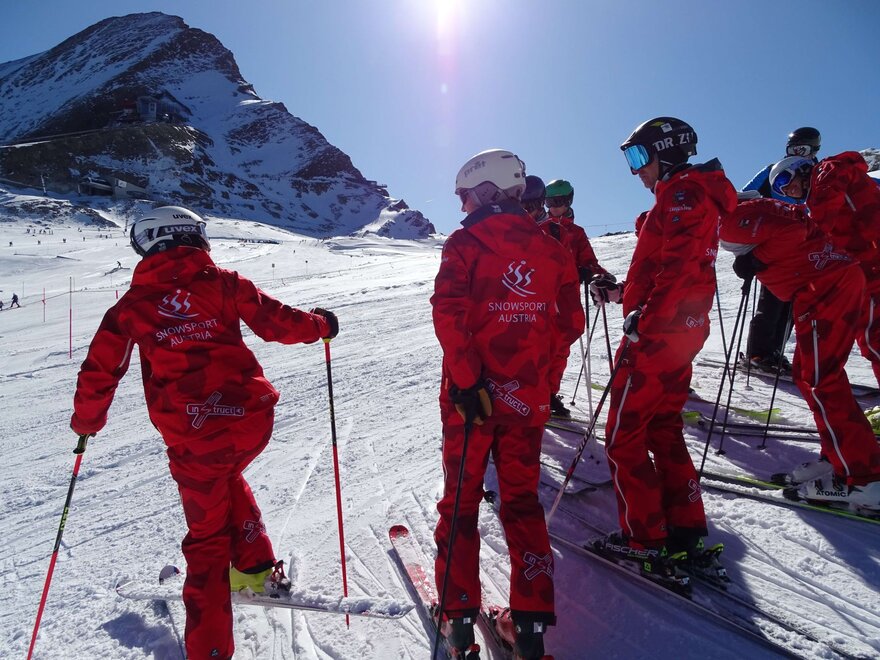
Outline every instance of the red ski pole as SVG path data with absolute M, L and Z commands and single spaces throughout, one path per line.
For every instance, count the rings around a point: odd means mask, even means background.
M 30 660 L 32 656 L 52 577 L 65 525 L 69 511 L 71 501 L 83 454 L 85 450 L 89 434 L 79 435 L 79 440 L 74 452 L 77 456 L 75 460 L 72 476 L 60 524 L 50 562 L 33 630 L 27 657 Z
M 325 354 L 329 400 L 332 445 L 338 524 L 338 531 L 340 547 L 342 580 L 343 584 L 343 596 L 348 597 L 344 533 L 339 465 L 338 458 L 337 441 L 332 380 L 330 345 L 331 338 L 324 338 Z M 350 616 L 346 613 L 346 625 L 350 627 Z

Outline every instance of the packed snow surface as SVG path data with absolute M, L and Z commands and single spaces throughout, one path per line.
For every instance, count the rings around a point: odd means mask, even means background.
M 219 265 L 239 271 L 272 295 L 299 308 L 324 307 L 337 312 L 342 332 L 331 344 L 350 596 L 410 598 L 389 551 L 387 531 L 392 524 L 405 523 L 429 556 L 441 479 L 438 393 L 441 352 L 432 330 L 430 300 L 441 244 L 369 238 L 340 238 L 322 242 L 254 223 L 214 217 L 211 221 L 212 255 Z M 49 226 L 18 220 L 0 223 L 0 297 L 7 305 L 14 291 L 23 308 L 0 312 L 2 435 L 4 455 L 0 485 L 0 657 L 25 658 L 74 462 L 75 437 L 68 426 L 77 371 L 104 312 L 124 292 L 138 259 L 128 246 L 122 226 L 111 230 L 73 224 L 52 226 L 52 233 L 32 234 Z M 148 420 L 135 359 L 131 373 L 121 382 L 105 429 L 91 441 L 84 456 L 36 646 L 36 658 L 180 658 L 179 642 L 167 610 L 157 603 L 120 599 L 113 587 L 124 577 L 153 580 L 166 563 L 184 565 L 179 546 L 186 530 L 178 496 L 169 474 L 162 441 Z M 880 657 L 880 530 L 877 526 L 706 490 L 704 494 L 712 541 L 723 541 L 730 574 L 753 602 L 807 629 L 818 642 L 761 622 L 764 634 L 803 658 Z M 324 346 L 265 344 L 245 329 L 246 339 L 281 394 L 273 442 L 246 471 L 279 557 L 287 561 L 295 590 L 340 596 L 341 585 Z M 564 548 L 556 548 L 558 625 L 547 634 L 547 649 L 559 660 L 586 658 L 767 658 L 769 650 Z M 235 611 L 236 658 L 285 659 L 427 658 L 431 641 L 415 611 L 396 621 L 353 618 L 349 629 L 341 616 L 239 606 Z M 756 450 L 757 438 L 725 436 L 726 455 L 717 456 L 717 434 L 708 453 L 707 466 L 765 477 L 816 456 L 818 445 L 770 440 L 765 451 Z M 592 536 L 571 513 L 611 530 L 616 517 L 613 493 L 608 488 L 566 497 L 550 528 L 579 542 Z M 508 568 L 504 538 L 497 518 L 487 506 L 481 518 L 483 576 L 488 594 L 504 604 Z M 728 255 L 719 256 L 718 270 L 725 331 L 728 343 L 742 294 Z M 631 234 L 592 240 L 601 263 L 620 277 L 624 275 L 636 240 Z M 813 425 L 808 409 L 791 385 L 782 384 L 775 403 L 786 422 Z M 771 384 L 755 377 L 738 383 L 732 402 L 753 409 L 768 407 Z M 609 373 L 601 316 L 590 350 L 593 383 L 606 383 Z M 700 396 L 715 401 L 721 370 L 696 364 L 692 384 Z M 546 445 L 566 468 L 580 438 L 548 430 Z M 723 357 L 722 336 L 716 313 L 704 356 Z M 852 381 L 871 383 L 867 362 L 854 353 L 848 365 Z M 607 313 L 612 346 L 620 341 L 620 307 L 610 306 Z M 705 433 L 688 427 L 688 440 L 696 461 L 703 453 Z M 562 391 L 571 400 L 580 364 L 571 358 Z M 586 411 L 588 390 L 582 382 L 577 394 L 578 410 Z M 548 507 L 556 491 L 546 487 L 540 494 Z

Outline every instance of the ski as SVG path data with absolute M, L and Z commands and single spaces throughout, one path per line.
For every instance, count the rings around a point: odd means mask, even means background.
M 809 442 L 814 443 L 819 442 L 818 431 L 806 427 L 778 424 L 770 424 L 768 428 L 762 423 L 737 421 L 728 419 L 725 423 L 721 418 L 715 420 L 713 427 L 711 417 L 700 411 L 684 411 L 682 415 L 683 421 L 690 426 L 694 426 L 707 431 L 711 426 L 714 432 L 756 437 L 764 437 L 766 427 L 766 436 L 770 438 L 799 442 Z
M 880 514 L 862 513 L 821 503 L 817 501 L 808 501 L 801 498 L 795 488 L 767 482 L 753 481 L 747 482 L 739 478 L 732 482 L 730 476 L 724 475 L 714 475 L 704 471 L 701 486 L 717 491 L 723 491 L 753 499 L 768 502 L 776 505 L 812 511 L 834 515 L 843 518 L 873 524 L 880 524 Z
M 309 592 L 291 592 L 289 594 L 277 597 L 249 592 L 231 592 L 231 600 L 234 605 L 244 605 L 302 610 L 310 612 L 348 615 L 392 619 L 400 618 L 409 612 L 414 606 L 410 603 L 402 603 L 394 599 L 350 596 L 351 597 L 339 597 Z M 178 569 L 179 579 L 164 580 L 158 584 L 134 580 L 122 581 L 116 585 L 116 591 L 119 596 L 133 600 L 162 601 L 168 603 L 182 600 L 183 576 Z
M 861 398 L 870 397 L 876 397 L 880 396 L 880 387 L 856 383 L 850 383 L 854 396 Z M 724 362 L 717 359 L 705 357 L 700 357 L 696 364 L 717 368 L 724 368 Z M 752 368 L 750 374 L 764 379 L 775 380 L 776 374 L 770 373 Z M 793 380 L 791 374 L 781 373 L 778 380 L 793 384 Z M 736 372 L 743 373 L 741 364 Z
M 791 658 L 800 657 L 787 648 L 768 639 L 753 621 L 753 613 L 738 615 L 729 611 L 720 612 L 718 607 L 713 607 L 711 600 L 698 594 L 693 594 L 689 597 L 669 588 L 665 585 L 644 576 L 590 548 L 583 544 L 572 541 L 551 531 L 550 536 L 553 541 L 562 546 L 592 560 L 617 573 L 624 576 L 669 601 L 690 608 L 727 629 L 737 633 L 784 657 Z M 772 617 L 764 617 L 778 624 Z M 761 611 L 761 617 L 766 616 Z M 782 626 L 789 630 L 789 626 Z
M 428 561 L 406 526 L 398 524 L 389 528 L 389 539 L 400 570 L 418 605 L 418 609 L 426 629 L 430 634 L 430 643 L 432 644 L 437 631 L 438 622 L 435 617 L 439 601 L 439 597 L 428 567 Z M 480 660 L 482 651 L 484 658 L 502 658 L 510 660 L 510 655 L 497 648 L 493 649 L 482 649 L 478 635 L 477 642 L 465 656 L 458 655 L 446 642 L 446 637 L 441 634 L 443 642 L 443 650 L 449 660 Z M 479 618 L 484 628 L 487 623 L 482 611 Z M 490 631 L 490 635 L 495 635 L 494 631 Z M 487 637 L 483 635 L 483 642 Z

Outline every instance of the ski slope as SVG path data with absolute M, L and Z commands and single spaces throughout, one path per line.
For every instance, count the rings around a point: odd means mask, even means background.
M 213 218 L 209 225 L 214 260 L 256 281 L 267 292 L 299 308 L 322 306 L 337 312 L 342 332 L 331 344 L 350 593 L 405 598 L 409 595 L 389 552 L 388 527 L 403 522 L 429 554 L 441 479 L 438 392 L 441 354 L 433 333 L 429 300 L 439 262 L 440 243 L 342 237 L 322 242 L 246 221 Z M 0 658 L 25 657 L 73 465 L 75 438 L 68 425 L 77 371 L 104 311 L 123 293 L 138 259 L 121 231 L 57 224 L 50 236 L 25 233 L 34 223 L 14 221 L 0 223 L 0 300 L 18 292 L 23 308 L 0 312 L 0 337 L 3 460 L 0 475 Z M 183 515 L 159 437 L 148 421 L 135 359 L 132 370 L 121 383 L 106 426 L 85 452 L 36 648 L 35 658 L 180 658 L 179 643 L 167 613 L 160 605 L 120 599 L 113 587 L 124 576 L 152 579 L 166 563 L 184 564 L 179 545 L 185 533 Z M 762 623 L 763 634 L 806 658 L 880 657 L 880 530 L 877 526 L 786 508 L 707 490 L 704 494 L 712 540 L 726 543 L 724 558 L 732 576 L 755 602 L 798 621 L 817 641 Z M 267 345 L 246 330 L 245 338 L 281 395 L 272 443 L 246 471 L 279 557 L 286 560 L 296 588 L 342 594 L 323 345 Z M 556 548 L 558 625 L 547 634 L 547 648 L 559 660 L 587 658 L 723 658 L 768 657 L 767 649 L 636 585 L 573 552 Z M 397 622 L 353 618 L 348 629 L 342 616 L 240 607 L 235 610 L 236 658 L 273 659 L 427 658 L 430 641 L 415 611 Z M 706 464 L 763 477 L 813 457 L 818 445 L 772 441 L 760 452 L 755 438 L 725 437 L 726 455 L 715 455 L 716 436 Z M 610 529 L 617 515 L 611 490 L 565 496 L 551 529 L 577 541 L 590 537 L 576 516 Z M 481 518 L 486 592 L 503 603 L 508 569 L 502 530 L 488 505 Z M 601 263 L 620 277 L 625 275 L 635 238 L 625 235 L 592 240 Z M 726 254 L 719 257 L 720 295 L 728 342 L 740 299 L 739 285 Z M 791 386 L 782 386 L 775 404 L 787 422 L 813 424 L 806 406 Z M 738 384 L 733 403 L 750 408 L 767 408 L 771 386 L 755 378 Z M 601 326 L 590 347 L 593 382 L 605 384 L 609 371 Z M 696 365 L 692 385 L 705 399 L 715 399 L 721 370 Z M 572 459 L 578 437 L 549 431 L 547 441 L 564 467 Z M 855 353 L 849 363 L 851 380 L 871 383 L 868 363 Z M 713 329 L 704 354 L 722 356 L 722 335 L 713 310 Z M 688 427 L 690 446 L 697 462 L 703 451 L 705 434 Z M 573 357 L 562 388 L 570 400 L 580 366 Z M 612 345 L 619 343 L 620 311 L 608 309 Z M 577 408 L 586 411 L 588 389 L 581 383 Z M 541 494 L 548 507 L 556 493 L 547 487 Z

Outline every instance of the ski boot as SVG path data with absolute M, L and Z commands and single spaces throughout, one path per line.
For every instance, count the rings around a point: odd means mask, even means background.
M 706 530 L 678 529 L 671 529 L 667 544 L 670 560 L 688 574 L 703 577 L 723 587 L 731 581 L 724 566 L 720 563 L 720 556 L 724 548 L 723 543 L 717 543 L 707 548 L 702 535 Z
M 549 622 L 555 621 L 555 617 L 550 613 L 525 612 L 513 614 L 509 608 L 505 608 L 492 617 L 499 636 L 513 651 L 514 660 L 553 660 L 552 656 L 546 655 L 544 649 L 543 636 Z
M 788 499 L 799 500 L 841 508 L 849 507 L 859 512 L 865 512 L 871 515 L 880 515 L 880 481 L 858 486 L 849 486 L 832 474 L 784 490 L 784 494 Z
M 457 612 L 457 616 L 447 617 L 445 613 L 442 620 L 439 624 L 441 634 L 445 639 L 454 660 L 480 660 L 480 646 L 475 643 L 474 623 L 478 615 L 473 612 Z M 435 623 L 438 621 L 439 613 L 435 604 L 432 613 Z
M 267 595 L 272 598 L 278 598 L 289 593 L 291 588 L 290 580 L 286 577 L 283 567 L 283 559 L 242 571 L 230 566 L 230 589 L 234 592 L 243 592 L 247 594 L 258 594 Z
M 831 475 L 833 471 L 832 466 L 825 456 L 820 456 L 818 461 L 809 461 L 801 464 L 796 467 L 789 473 L 776 473 L 771 476 L 771 482 L 782 485 L 796 485 Z
M 570 411 L 564 404 L 562 397 L 558 394 L 552 394 L 550 400 L 551 415 L 555 417 L 568 418 L 572 417 Z

